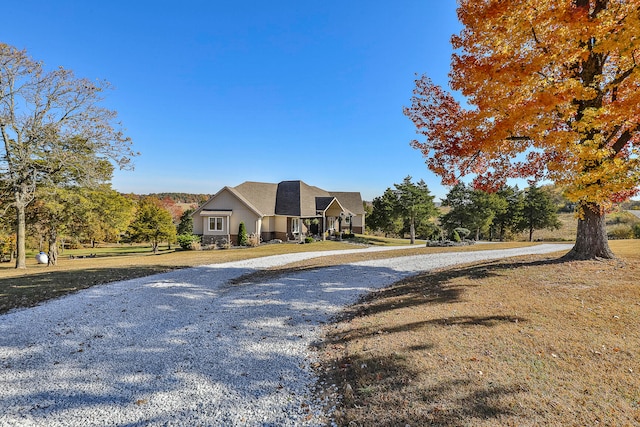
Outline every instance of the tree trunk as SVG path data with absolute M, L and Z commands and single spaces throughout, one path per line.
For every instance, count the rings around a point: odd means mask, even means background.
M 573 248 L 568 254 L 564 256 L 565 259 L 576 260 L 614 259 L 615 257 L 608 244 L 608 240 L 605 225 L 605 214 L 600 212 L 599 206 L 591 204 L 582 206 L 584 217 L 578 221 L 576 242 Z
M 25 242 L 26 236 L 26 206 L 21 203 L 16 203 L 17 219 L 16 251 L 16 262 L 15 269 L 26 269 L 26 246 Z
M 533 240 L 534 221 L 533 214 L 533 206 L 530 207 L 529 216 L 529 241 L 532 242 Z
M 48 265 L 57 265 L 58 254 L 57 243 L 57 232 L 55 228 L 51 228 L 49 235 L 49 240 L 48 261 Z
M 411 218 L 410 225 L 410 243 L 411 245 L 415 244 L 415 219 L 413 218 Z

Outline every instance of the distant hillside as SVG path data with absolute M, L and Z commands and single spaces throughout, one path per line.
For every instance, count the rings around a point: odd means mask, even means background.
M 177 204 L 184 205 L 199 205 L 207 201 L 212 195 L 206 194 L 183 193 L 175 192 L 166 192 L 164 193 L 154 193 L 139 195 L 132 195 L 139 198 L 141 197 L 148 196 L 155 197 L 161 200 L 168 198 Z

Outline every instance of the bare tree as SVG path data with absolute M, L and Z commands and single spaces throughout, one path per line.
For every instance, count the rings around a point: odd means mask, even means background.
M 25 209 L 34 199 L 36 189 L 43 185 L 55 185 L 75 183 L 90 185 L 105 179 L 111 162 L 122 168 L 129 167 L 131 157 L 136 155 L 131 148 L 131 141 L 123 132 L 115 111 L 101 107 L 102 93 L 111 88 L 108 82 L 76 78 L 73 72 L 62 67 L 46 72 L 42 63 L 32 60 L 25 51 L 0 42 L 0 129 L 3 145 L 0 160 L 0 187 L 5 192 L 1 197 L 8 199 L 16 210 L 17 249 L 16 268 L 26 268 L 25 245 L 26 224 Z

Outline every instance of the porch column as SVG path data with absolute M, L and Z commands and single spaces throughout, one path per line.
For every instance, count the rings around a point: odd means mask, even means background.
M 325 213 L 323 210 L 322 217 L 322 240 L 325 241 L 326 239 L 326 218 Z

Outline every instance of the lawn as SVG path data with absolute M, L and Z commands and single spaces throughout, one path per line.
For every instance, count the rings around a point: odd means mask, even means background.
M 321 359 L 317 369 L 324 382 L 336 385 L 341 395 L 336 413 L 336 424 L 359 426 L 472 426 L 512 425 L 517 426 L 640 425 L 640 288 L 640 240 L 611 241 L 611 247 L 621 259 L 613 261 L 559 262 L 558 256 L 531 256 L 477 264 L 421 274 L 374 293 L 347 311 L 343 319 L 327 327 L 325 340 L 318 347 Z
M 317 369 L 323 384 L 336 384 L 340 396 L 335 414 L 337 425 L 415 426 L 420 425 L 458 426 L 531 425 L 640 425 L 640 329 L 637 325 L 640 309 L 640 240 L 610 241 L 618 261 L 558 262 L 561 254 L 515 258 L 423 273 L 374 293 L 346 311 L 343 318 L 326 327 L 326 337 L 317 347 L 320 358 Z M 320 242 L 306 245 L 267 245 L 256 248 L 208 251 L 167 251 L 161 254 L 100 252 L 96 258 L 70 259 L 67 254 L 56 267 L 37 266 L 31 259 L 28 271 L 16 270 L 6 263 L 0 267 L 0 312 L 33 305 L 89 286 L 186 267 L 292 252 L 358 248 L 346 242 Z M 235 281 L 240 284 L 287 272 L 375 258 L 447 251 L 487 249 L 486 244 L 460 248 L 428 248 L 418 245 L 382 253 L 359 253 L 337 257 L 322 257 L 251 274 Z M 492 244 L 491 249 L 528 245 L 524 243 Z
M 12 263 L 0 263 L 0 314 L 16 308 L 35 306 L 44 301 L 86 288 L 115 281 L 130 279 L 194 266 L 226 262 L 285 253 L 363 248 L 363 245 L 337 241 L 325 241 L 309 244 L 273 244 L 250 248 L 198 251 L 184 251 L 166 250 L 154 255 L 148 247 L 132 246 L 119 246 L 95 249 L 67 250 L 60 258 L 56 266 L 38 265 L 33 256 L 29 256 L 26 270 L 17 270 Z M 293 264 L 285 268 L 316 268 L 322 266 L 360 260 L 372 257 L 385 257 L 433 252 L 438 249 L 427 248 L 422 245 L 409 246 L 405 240 L 406 249 L 376 254 L 365 254 L 336 258 L 327 257 L 306 261 L 302 266 Z M 398 239 L 387 239 L 375 237 L 371 240 L 360 238 L 371 244 L 383 246 L 398 243 Z M 468 247 L 466 250 L 481 250 L 483 245 Z M 523 243 L 508 243 L 507 247 L 519 246 Z M 97 256 L 90 258 L 91 253 Z
M 296 244 L 264 245 L 256 248 L 198 251 L 163 250 L 154 255 L 148 247 L 126 245 L 93 249 L 69 250 L 59 257 L 58 266 L 49 266 L 37 264 L 32 253 L 27 260 L 27 270 L 15 269 L 13 263 L 0 263 L 0 314 L 16 308 L 33 306 L 47 300 L 96 285 L 166 272 L 177 269 L 285 253 L 309 251 L 321 251 L 359 247 L 341 242 L 327 241 L 304 245 Z M 91 253 L 97 256 L 90 258 Z

